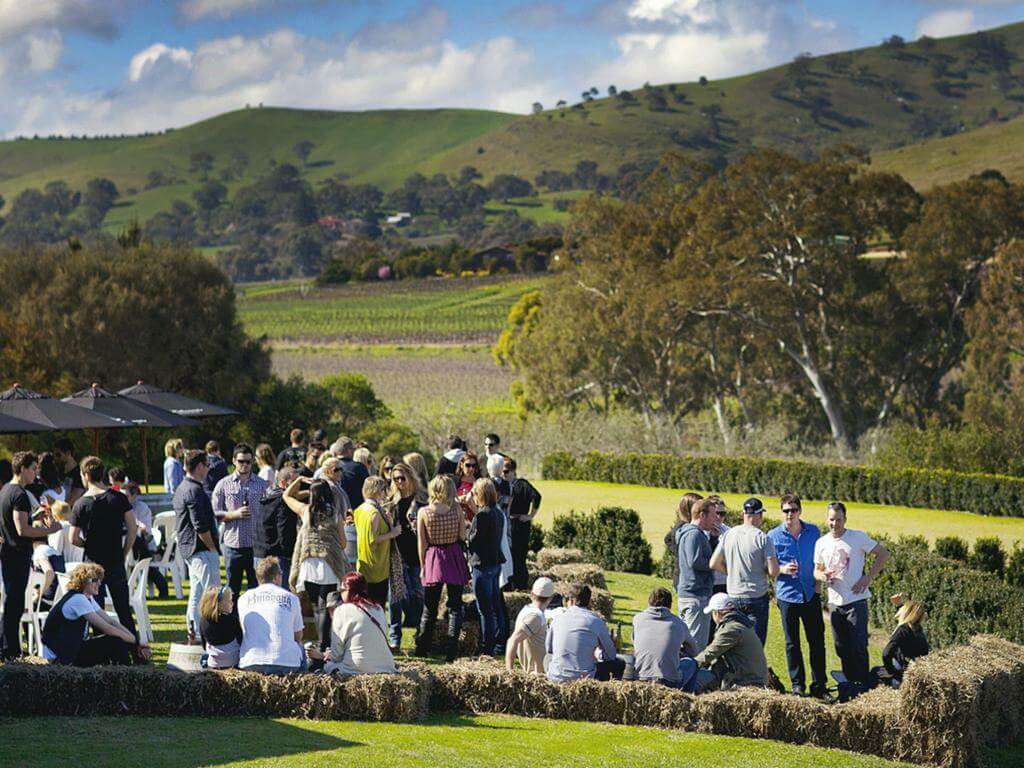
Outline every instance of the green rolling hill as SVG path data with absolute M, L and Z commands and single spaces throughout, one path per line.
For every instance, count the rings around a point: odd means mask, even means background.
M 144 221 L 176 199 L 188 200 L 199 184 L 199 175 L 190 170 L 190 156 L 199 150 L 213 155 L 213 178 L 232 166 L 232 156 L 242 150 L 249 162 L 235 171 L 228 190 L 250 183 L 274 161 L 298 163 L 292 149 L 300 140 L 314 143 L 305 172 L 311 183 L 341 172 L 353 183 L 370 182 L 389 190 L 413 172 L 454 174 L 472 164 L 488 179 L 499 173 L 515 173 L 531 179 L 543 169 L 571 170 L 579 160 L 595 160 L 601 172 L 614 174 L 623 162 L 652 160 L 671 148 L 724 162 L 755 147 L 770 147 L 805 156 L 842 141 L 876 152 L 878 166 L 902 172 L 924 186 L 992 166 L 1017 173 L 1024 122 L 1012 119 L 1024 113 L 1024 22 L 977 35 L 885 45 L 799 61 L 780 67 L 727 80 L 648 87 L 526 116 L 474 110 L 390 110 L 353 113 L 269 108 L 244 109 L 159 135 L 108 139 L 23 139 L 0 142 L 0 193 L 9 201 L 22 190 L 60 179 L 80 190 L 91 177 L 106 176 L 116 183 L 123 197 L 105 220 L 108 228 L 117 228 L 134 218 Z M 157 170 L 174 182 L 145 190 L 148 175 Z

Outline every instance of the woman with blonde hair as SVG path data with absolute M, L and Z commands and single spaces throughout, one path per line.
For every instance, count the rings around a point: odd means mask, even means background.
M 506 534 L 506 520 L 504 512 L 498 507 L 498 495 L 494 484 L 490 479 L 480 478 L 474 484 L 472 490 L 475 506 L 477 511 L 470 526 L 468 537 L 469 563 L 472 575 L 472 586 L 481 623 L 481 652 L 485 655 L 496 655 L 499 642 L 504 638 L 506 631 L 505 608 L 500 588 L 501 568 L 506 559 L 502 549 L 502 543 Z
M 72 562 L 82 562 L 84 558 L 84 548 L 72 544 L 70 519 L 71 508 L 65 501 L 55 501 L 50 503 L 50 509 L 53 516 L 61 525 L 61 529 L 49 535 L 48 539 L 49 545 L 55 549 L 59 555 L 63 557 L 65 564 Z
M 427 656 L 431 653 L 442 588 L 447 592 L 448 625 L 446 649 L 446 657 L 450 661 L 457 657 L 458 641 L 463 619 L 462 596 L 469 579 L 469 573 L 462 545 L 466 538 L 466 519 L 456 499 L 456 489 L 454 481 L 450 475 L 439 475 L 431 480 L 428 489 L 428 505 L 419 511 L 417 522 L 418 553 L 421 565 L 421 581 L 424 585 L 425 607 L 416 640 L 416 656 Z
M 365 466 L 370 476 L 377 474 L 377 467 L 375 459 L 369 448 L 362 446 L 355 450 L 352 457 L 352 460 Z
M 411 467 L 418 481 L 420 487 L 425 490 L 429 483 L 429 473 L 426 461 L 423 455 L 418 452 L 412 452 L 403 456 L 402 462 Z
M 426 492 L 420 484 L 413 468 L 404 462 L 397 462 L 391 468 L 391 495 L 388 505 L 389 511 L 393 510 L 394 519 L 403 530 L 394 542 L 401 564 L 405 596 L 399 599 L 392 595 L 390 607 L 390 640 L 392 648 L 400 649 L 402 626 L 418 627 L 422 617 L 423 605 L 423 588 L 420 579 L 420 565 L 416 526 L 419 508 L 427 503 Z
M 234 593 L 228 585 L 217 587 L 209 587 L 204 591 L 200 601 L 201 633 L 207 653 L 207 667 L 211 669 L 230 669 L 238 666 L 242 634 L 242 630 L 234 603 Z
M 184 456 L 184 442 L 179 438 L 173 438 L 164 443 L 165 461 L 163 466 L 164 486 L 165 493 L 173 494 L 177 488 L 184 480 L 185 475 L 182 460 Z
M 269 488 L 275 487 L 276 473 L 275 465 L 276 463 L 276 458 L 270 445 L 266 443 L 260 443 L 255 450 L 255 458 L 258 468 L 258 476 L 267 483 Z
M 896 615 L 897 625 L 883 651 L 884 674 L 881 669 L 875 669 L 879 681 L 886 682 L 894 688 L 899 688 L 909 662 L 929 653 L 930 647 L 922 626 L 924 615 L 923 605 L 915 600 L 903 600 L 902 594 L 896 594 L 891 599 L 898 608 Z
M 87 667 L 106 664 L 131 664 L 133 656 L 141 662 L 149 659 L 149 647 L 139 642 L 137 637 L 107 615 L 96 600 L 104 575 L 104 569 L 96 563 L 86 563 L 76 568 L 69 578 L 66 593 L 49 612 L 42 632 L 43 656 L 50 663 Z M 93 628 L 93 636 L 87 639 L 88 627 Z
M 405 592 L 392 580 L 392 541 L 400 535 L 401 527 L 393 520 L 392 515 L 385 507 L 389 491 L 389 484 L 379 475 L 371 475 L 364 481 L 362 489 L 364 502 L 356 508 L 353 514 L 356 526 L 358 556 L 355 570 L 363 575 L 367 582 L 368 596 L 382 606 L 387 606 L 389 589 L 393 586 L 399 600 Z

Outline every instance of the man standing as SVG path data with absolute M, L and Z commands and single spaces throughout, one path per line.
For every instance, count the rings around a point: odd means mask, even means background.
M 95 456 L 86 456 L 81 463 L 81 480 L 87 490 L 73 507 L 69 521 L 71 528 L 71 540 L 74 545 L 83 547 L 86 561 L 97 563 L 104 569 L 104 578 L 98 592 L 98 603 L 102 606 L 108 589 L 120 623 L 134 635 L 136 628 L 131 610 L 125 560 L 134 547 L 137 531 L 137 524 L 131 503 L 125 495 L 109 488 L 104 482 L 105 472 L 101 459 Z
M 705 611 L 713 591 L 713 574 L 711 566 L 712 550 L 708 534 L 716 529 L 715 502 L 711 499 L 701 499 L 691 508 L 691 522 L 677 529 L 676 536 L 677 557 L 679 566 L 679 577 L 677 585 L 679 615 L 687 626 L 697 652 L 703 650 L 708 643 L 710 626 L 710 615 Z
M 71 508 L 84 493 L 85 487 L 81 479 L 79 464 L 75 457 L 75 451 L 73 443 L 68 438 L 62 438 L 55 441 L 53 451 L 55 462 L 63 474 L 62 484 L 65 491 L 65 500 Z
M 42 527 L 34 528 L 31 523 L 32 501 L 25 487 L 35 482 L 38 464 L 35 454 L 24 450 L 14 454 L 11 460 L 13 478 L 0 489 L 0 559 L 4 590 L 3 613 L 3 634 L 0 640 L 0 657 L 9 660 L 21 656 L 20 623 L 25 607 L 25 596 L 30 574 L 34 539 L 43 539 L 61 529 L 60 523 L 50 518 L 48 511 L 44 512 Z
M 730 529 L 720 540 L 719 547 L 712 556 L 711 567 L 727 575 L 727 591 L 736 609 L 754 618 L 756 633 L 762 645 L 766 642 L 769 611 L 769 576 L 775 578 L 779 572 L 778 561 L 773 543 L 761 529 L 764 511 L 762 502 L 756 498 L 750 498 L 744 504 L 744 520 L 742 525 Z
M 362 488 L 364 482 L 369 475 L 366 466 L 353 460 L 354 448 L 353 440 L 342 435 L 334 445 L 335 454 L 339 456 L 342 469 L 342 475 L 341 484 L 349 499 L 353 509 L 358 507 L 363 503 L 364 499 Z
M 217 520 L 224 523 L 221 545 L 224 557 L 227 581 L 234 595 L 240 596 L 243 574 L 247 577 L 248 588 L 252 589 L 257 587 L 254 565 L 253 540 L 253 512 L 259 508 L 268 485 L 253 472 L 253 449 L 245 443 L 240 443 L 235 446 L 233 454 L 234 472 L 217 482 L 212 495 L 212 507 Z
M 569 682 L 580 679 L 594 679 L 606 681 L 610 678 L 621 679 L 626 663 L 617 657 L 617 651 L 607 626 L 603 619 L 589 609 L 591 590 L 587 585 L 569 585 L 564 594 L 566 610 L 552 620 L 545 639 L 546 652 L 552 656 L 547 675 L 552 682 Z M 602 658 L 599 662 L 596 655 L 599 650 Z
M 219 443 L 214 440 L 209 440 L 205 447 L 207 455 L 208 467 L 208 473 L 203 487 L 212 495 L 217 484 L 228 475 L 227 463 L 221 455 Z
M 292 467 L 287 466 L 278 472 L 275 479 L 277 485 L 272 489 L 268 488 L 260 501 L 258 517 L 253 522 L 253 559 L 256 567 L 263 558 L 274 556 L 278 558 L 282 573 L 290 573 L 292 554 L 295 546 L 299 517 L 289 509 L 283 498 L 284 491 L 294 479 L 296 472 Z M 285 581 L 282 585 L 287 588 Z
M 532 525 L 532 521 L 539 510 L 542 496 L 526 478 L 518 478 L 516 473 L 517 465 L 513 458 L 505 457 L 502 472 L 502 481 L 507 484 L 509 497 L 508 512 L 511 523 L 510 530 L 510 549 L 513 567 L 511 582 L 515 590 L 525 590 L 528 586 L 527 558 Z
M 276 462 L 276 470 L 281 470 L 284 466 L 294 464 L 302 464 L 305 458 L 306 453 L 305 442 L 305 435 L 303 429 L 295 428 L 290 431 L 290 446 L 279 453 Z
M 490 433 L 485 436 L 484 440 L 485 452 L 487 457 L 498 454 L 500 455 L 500 437 L 494 433 Z
M 178 486 L 173 499 L 173 508 L 175 512 L 179 556 L 187 563 L 190 585 L 187 613 L 187 625 L 191 634 L 200 638 L 200 622 L 199 605 L 201 597 L 206 588 L 220 585 L 220 552 L 217 537 L 217 524 L 210 499 L 202 485 L 207 475 L 206 455 L 203 451 L 189 450 L 185 457 L 186 479 Z
M 826 695 L 826 661 L 820 587 L 814 575 L 814 550 L 821 533 L 816 526 L 801 520 L 801 499 L 795 494 L 786 494 L 780 498 L 783 522 L 769 532 L 780 564 L 775 591 L 786 643 L 787 664 L 794 694 L 804 695 L 806 681 L 800 637 L 800 626 L 802 622 L 809 647 L 812 681 L 810 692 L 815 698 Z
M 841 660 L 843 672 L 848 681 L 867 688 L 869 674 L 868 638 L 868 600 L 870 596 L 869 585 L 888 561 L 890 554 L 886 547 L 863 532 L 846 528 L 846 508 L 842 502 L 834 502 L 828 505 L 829 534 L 820 537 L 815 545 L 814 556 L 814 577 L 827 586 L 830 621 L 836 651 Z M 869 572 L 864 573 L 865 558 L 869 555 L 875 556 Z

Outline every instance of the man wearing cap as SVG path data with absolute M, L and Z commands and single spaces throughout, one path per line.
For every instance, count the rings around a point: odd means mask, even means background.
M 812 696 L 820 697 L 826 694 L 826 660 L 824 640 L 824 626 L 820 596 L 820 582 L 814 578 L 814 550 L 821 533 L 817 527 L 801 520 L 801 499 L 795 494 L 790 493 L 780 497 L 783 522 L 767 534 L 775 546 L 780 566 L 780 571 L 775 588 L 776 600 L 781 616 L 786 645 L 787 664 L 794 694 L 804 695 L 806 680 L 800 637 L 800 626 L 802 622 L 809 648 L 812 680 L 810 691 Z
M 554 583 L 550 578 L 540 577 L 534 581 L 531 592 L 531 602 L 522 608 L 517 617 L 514 630 L 508 638 L 505 658 L 506 668 L 511 672 L 514 667 L 514 660 L 518 658 L 523 671 L 532 674 L 544 674 L 545 643 L 547 628 L 545 612 L 554 594 Z
M 762 645 L 766 642 L 769 611 L 769 576 L 774 579 L 779 573 L 779 566 L 774 543 L 761 529 L 764 507 L 758 498 L 750 498 L 744 504 L 744 524 L 732 528 L 721 538 L 720 543 L 711 560 L 711 567 L 727 574 L 727 593 L 732 598 L 735 608 L 754 618 L 756 634 Z
M 610 678 L 621 679 L 625 668 L 625 661 L 617 657 L 617 650 L 604 620 L 589 609 L 591 594 L 590 587 L 585 585 L 569 585 L 564 594 L 566 610 L 552 620 L 545 639 L 545 650 L 552 656 L 546 677 L 553 682 L 569 682 L 580 679 L 606 680 Z
M 691 522 L 679 528 L 676 533 L 677 559 L 679 566 L 679 579 L 676 586 L 677 590 L 679 615 L 687 627 L 697 652 L 702 651 L 708 642 L 710 627 L 710 616 L 704 611 L 713 592 L 713 572 L 711 566 L 712 548 L 708 535 L 716 528 L 715 502 L 710 499 L 701 499 L 691 508 Z
M 702 669 L 698 676 L 696 693 L 719 687 L 753 686 L 766 687 L 768 679 L 768 667 L 761 640 L 755 633 L 753 619 L 737 607 L 733 599 L 728 594 L 718 593 L 712 596 L 706 611 L 713 616 L 717 626 L 715 638 L 696 658 L 698 665 L 711 671 L 710 676 Z
M 827 586 L 829 614 L 836 651 L 841 660 L 843 673 L 848 681 L 866 687 L 869 675 L 868 634 L 868 600 L 870 596 L 869 585 L 888 561 L 890 554 L 886 547 L 863 532 L 846 528 L 846 508 L 842 502 L 834 502 L 828 505 L 827 517 L 830 533 L 820 537 L 815 545 L 814 558 L 815 578 Z M 868 572 L 863 571 L 867 555 L 875 558 Z

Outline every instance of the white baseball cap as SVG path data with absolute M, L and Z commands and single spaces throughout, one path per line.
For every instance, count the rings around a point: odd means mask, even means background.
M 705 614 L 709 614 L 713 611 L 718 610 L 720 611 L 733 609 L 735 606 L 731 598 L 725 593 L 717 593 L 711 596 L 708 606 L 702 610 Z
M 543 598 L 549 598 L 553 596 L 555 591 L 554 583 L 549 577 L 539 577 L 534 581 L 531 591 L 533 595 Z

